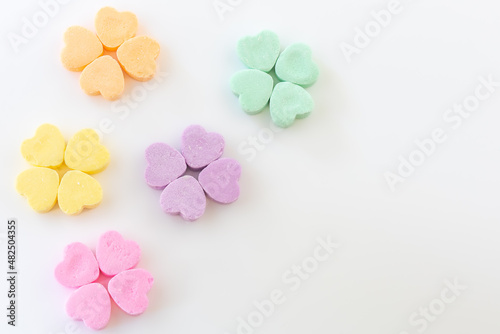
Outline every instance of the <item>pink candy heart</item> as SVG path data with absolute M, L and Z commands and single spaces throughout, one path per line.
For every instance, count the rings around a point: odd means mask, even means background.
M 90 249 L 82 243 L 71 243 L 65 248 L 63 261 L 56 266 L 55 272 L 55 276 L 58 282 L 67 287 L 76 288 L 95 281 L 99 275 L 99 267 L 96 258 Z
M 193 169 L 201 169 L 217 159 L 222 155 L 225 145 L 224 139 L 220 134 L 214 133 L 207 133 L 204 128 L 198 125 L 190 125 L 184 132 L 182 136 L 181 152 L 185 159 L 187 165 Z
M 196 179 L 191 176 L 186 175 L 170 183 L 163 191 L 160 197 L 160 204 L 164 212 L 175 215 L 176 214 L 180 214 L 182 218 L 189 221 L 193 221 L 202 216 L 205 211 L 206 205 L 206 198 L 202 188 Z
M 66 304 L 66 312 L 73 320 L 83 320 L 86 326 L 95 330 L 99 330 L 105 327 L 109 322 L 111 310 L 111 302 L 107 291 L 100 283 L 93 283 L 81 287 L 72 293 Z
M 147 295 L 153 284 L 154 280 L 150 273 L 143 269 L 133 269 L 122 272 L 111 279 L 108 284 L 108 289 L 109 293 L 118 306 L 127 313 L 131 315 L 138 315 L 142 313 L 147 309 L 149 302 Z
M 99 266 L 103 273 L 108 276 L 113 276 L 125 270 L 131 269 L 137 265 L 140 259 L 141 253 L 140 247 L 136 242 L 129 240 L 124 240 L 120 233 L 113 231 L 108 231 L 101 236 L 96 247 L 96 255 Z
M 236 160 L 228 158 L 223 158 L 213 162 L 200 172 L 198 179 L 199 182 L 209 197 L 216 201 L 223 204 L 228 204 L 237 200 L 240 193 L 238 182 L 241 174 L 241 166 Z
M 145 172 L 145 178 L 148 185 L 155 189 L 164 189 L 168 184 L 182 175 L 187 169 L 184 157 L 176 150 L 168 145 L 163 143 L 156 143 L 151 145 L 146 149 L 145 156 L 148 165 Z

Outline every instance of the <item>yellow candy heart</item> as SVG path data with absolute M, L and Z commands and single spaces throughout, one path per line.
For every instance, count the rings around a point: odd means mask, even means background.
M 59 181 L 59 176 L 57 172 L 51 169 L 42 167 L 35 167 L 27 170 L 18 175 L 16 182 L 16 189 L 18 193 L 27 198 L 30 206 L 37 212 L 47 212 L 51 210 L 55 204 L 57 200 Z
M 80 87 L 89 95 L 97 95 L 101 94 L 105 99 L 114 100 L 118 98 L 124 91 L 124 78 L 123 73 L 117 61 L 110 56 L 106 55 L 100 57 L 95 60 L 84 69 L 80 77 Z
M 103 54 L 103 47 L 98 37 L 94 33 L 87 29 L 79 26 L 72 26 L 66 30 L 64 37 L 64 41 L 66 45 L 61 54 L 61 60 L 66 69 L 72 71 L 81 71 L 90 63 Z
M 98 36 L 104 46 L 105 50 L 114 51 L 125 41 L 135 36 L 138 28 L 138 21 L 136 15 L 130 12 L 119 12 L 115 9 L 111 7 L 105 7 L 100 9 L 95 18 L 95 25 Z
M 23 156 L 31 165 L 39 167 L 59 167 L 63 162 L 65 146 L 65 140 L 58 128 L 50 124 L 42 124 L 37 130 L 34 137 L 23 142 L 21 146 L 21 152 Z
M 90 176 L 82 172 L 73 170 L 66 173 L 62 179 L 58 191 L 58 201 L 60 209 L 65 213 L 69 215 L 75 215 L 80 213 L 85 208 L 94 208 L 99 205 L 103 197 L 103 192 L 101 187 L 97 180 Z
M 83 129 L 75 134 L 68 143 L 64 157 L 65 163 L 70 169 L 77 170 L 90 174 L 97 173 L 105 169 L 109 163 L 110 159 L 110 156 L 108 151 L 100 142 L 98 134 L 92 129 Z
M 138 36 L 124 42 L 117 50 L 117 57 L 120 64 L 127 74 L 136 80 L 141 81 L 146 81 L 151 79 L 154 75 L 156 71 L 156 63 L 155 59 L 159 56 L 160 48 L 159 43 L 155 40 L 147 36 Z

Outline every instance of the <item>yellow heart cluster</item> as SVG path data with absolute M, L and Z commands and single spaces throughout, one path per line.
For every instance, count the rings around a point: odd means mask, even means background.
M 98 134 L 93 129 L 84 129 L 75 134 L 66 145 L 65 139 L 58 128 L 50 124 L 43 124 L 37 130 L 34 137 L 23 142 L 21 146 L 21 153 L 28 163 L 34 166 L 18 175 L 16 185 L 17 191 L 28 199 L 29 204 L 36 212 L 49 212 L 57 202 L 62 211 L 70 216 L 78 214 L 85 208 L 93 208 L 99 205 L 103 197 L 103 192 L 99 182 L 89 175 L 103 171 L 109 163 L 110 159 L 109 152 L 100 142 Z
M 112 100 L 116 99 L 124 92 L 124 76 L 121 68 L 132 78 L 139 81 L 146 81 L 151 79 L 156 71 L 156 59 L 159 55 L 160 49 L 158 42 L 147 36 L 140 36 L 134 37 L 137 31 L 138 25 L 137 17 L 132 12 L 119 12 L 115 9 L 110 7 L 104 7 L 96 14 L 95 23 L 97 35 L 82 26 L 73 26 L 67 29 L 64 35 L 64 41 L 66 45 L 61 54 L 61 61 L 68 70 L 75 71 L 82 71 L 80 78 L 80 87 L 89 95 L 102 95 L 105 99 Z M 116 52 L 116 59 L 108 55 L 103 55 L 104 50 Z

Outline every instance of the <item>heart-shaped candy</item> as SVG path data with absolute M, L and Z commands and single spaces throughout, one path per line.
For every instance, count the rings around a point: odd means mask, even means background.
M 43 124 L 37 129 L 34 137 L 23 142 L 21 146 L 21 153 L 28 163 L 34 166 L 43 167 L 57 167 L 62 165 L 63 161 L 66 143 L 64 137 L 56 126 L 49 124 Z
M 283 81 L 291 82 L 304 87 L 310 86 L 316 82 L 319 74 L 318 66 L 312 61 L 312 51 L 308 45 L 301 43 L 295 43 L 286 48 L 278 58 L 275 69 L 277 76 Z
M 58 201 L 60 209 L 65 213 L 69 215 L 75 215 L 80 213 L 85 208 L 94 208 L 99 205 L 103 197 L 103 192 L 101 187 L 97 180 L 82 172 L 73 170 L 66 173 L 61 180 L 61 181 L 58 191 Z
M 150 37 L 146 36 L 138 36 L 124 42 L 117 50 L 117 58 L 122 67 L 127 74 L 136 80 L 141 81 L 146 81 L 151 79 L 155 74 L 157 65 L 155 60 L 158 56 L 160 51 L 160 47 L 158 42 Z
M 268 74 L 258 70 L 251 69 L 249 70 L 243 70 L 236 73 L 231 79 L 231 89 L 233 93 L 239 96 L 239 101 L 240 105 L 245 112 L 249 114 L 256 114 L 263 110 L 269 101 L 271 94 L 272 94 L 274 82 L 272 77 Z
M 59 184 L 59 176 L 57 172 L 51 169 L 42 167 L 35 167 L 24 171 L 18 175 L 16 182 L 16 189 L 18 193 L 26 197 L 30 206 L 36 211 L 41 213 L 50 211 L 54 206 L 57 200 L 57 196 Z
M 176 150 L 167 144 L 161 143 L 156 143 L 151 145 L 146 149 L 145 156 L 147 163 L 147 167 L 145 173 L 145 178 L 148 185 L 155 189 L 164 189 L 168 184 L 182 175 L 183 175 L 187 168 L 184 157 Z
M 293 124 L 294 120 L 297 118 L 305 118 L 310 114 L 314 107 L 314 102 L 310 94 L 303 88 L 297 85 L 287 82 L 281 82 L 276 85 L 270 100 L 270 112 L 272 120 L 277 126 L 285 128 Z
M 194 178 L 192 176 L 186 175 L 170 183 L 163 191 L 160 197 L 160 204 L 164 212 L 174 215 L 180 214 L 182 218 L 189 221 L 193 221 L 201 217 L 205 211 L 206 205 L 206 198 L 203 190 L 198 181 Z
M 120 233 L 113 231 L 108 231 L 101 236 L 96 247 L 96 257 L 102 273 L 108 276 L 113 276 L 121 272 L 135 267 L 140 260 L 141 252 L 139 245 L 135 242 L 130 240 L 124 240 Z
M 99 275 L 99 267 L 95 257 L 91 250 L 84 244 L 78 242 L 67 245 L 64 251 L 64 260 L 56 266 L 55 272 L 55 276 L 58 282 L 66 287 L 75 288 L 88 284 L 96 280 Z
M 69 141 L 65 153 L 65 163 L 69 168 L 81 171 L 90 174 L 97 173 L 105 169 L 109 163 L 110 157 L 108 150 L 100 143 L 99 135 L 92 129 L 83 129 L 75 134 Z
M 153 284 L 154 280 L 151 274 L 147 271 L 143 269 L 133 269 L 131 270 L 124 271 L 113 277 L 108 284 L 108 289 L 109 293 L 118 306 L 127 313 L 131 315 L 138 315 L 143 313 L 147 309 L 149 302 L 147 295 Z
M 127 11 L 123 12 L 119 12 L 115 9 L 111 7 L 104 7 L 97 12 L 95 19 L 95 25 L 97 34 L 105 49 L 110 51 L 114 51 L 125 41 L 135 36 L 138 28 L 138 21 L 136 15 Z
M 280 43 L 278 35 L 271 31 L 265 30 L 255 36 L 248 36 L 239 40 L 237 47 L 237 52 L 240 59 L 247 67 L 267 72 L 273 68 L 280 53 Z
M 75 320 L 82 320 L 86 326 L 94 330 L 99 330 L 104 328 L 108 323 L 110 319 L 111 309 L 111 301 L 109 295 L 104 286 L 98 283 L 93 283 L 81 287 L 72 293 L 66 304 L 66 311 L 69 317 Z
M 89 95 L 97 95 L 101 94 L 105 99 L 114 100 L 118 98 L 124 91 L 124 77 L 120 66 L 116 60 L 109 55 L 105 55 L 98 58 L 85 67 L 80 77 L 80 87 Z
M 90 63 L 103 54 L 103 46 L 96 34 L 85 28 L 80 26 L 72 26 L 65 31 L 64 38 L 65 46 L 61 54 L 61 60 L 65 68 L 72 71 L 81 71 Z
M 234 202 L 238 199 L 240 191 L 238 183 L 241 173 L 241 166 L 236 160 L 228 158 L 222 158 L 213 162 L 200 172 L 198 179 L 205 192 L 214 200 L 220 203 L 226 204 Z
M 213 161 L 217 159 L 222 155 L 225 145 L 224 137 L 217 133 L 209 133 L 202 127 L 198 125 L 192 125 L 186 128 L 182 136 L 181 152 L 185 159 L 187 165 L 193 169 L 200 169 L 206 166 Z

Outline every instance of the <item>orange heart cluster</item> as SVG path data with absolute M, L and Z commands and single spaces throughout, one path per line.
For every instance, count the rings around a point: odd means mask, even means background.
M 124 71 L 135 80 L 142 81 L 150 80 L 156 72 L 156 60 L 160 51 L 159 43 L 151 37 L 145 36 L 135 36 L 138 28 L 138 21 L 136 15 L 130 12 L 119 12 L 110 6 L 100 9 L 95 18 L 95 26 L 97 34 L 81 26 L 73 26 L 67 29 L 64 35 L 65 46 L 61 54 L 61 60 L 65 68 L 71 71 L 82 71 L 80 78 L 80 85 L 84 92 L 90 95 L 102 95 L 105 99 L 114 100 L 120 97 L 124 90 Z M 116 60 L 108 54 L 104 56 L 104 50 L 116 53 Z

